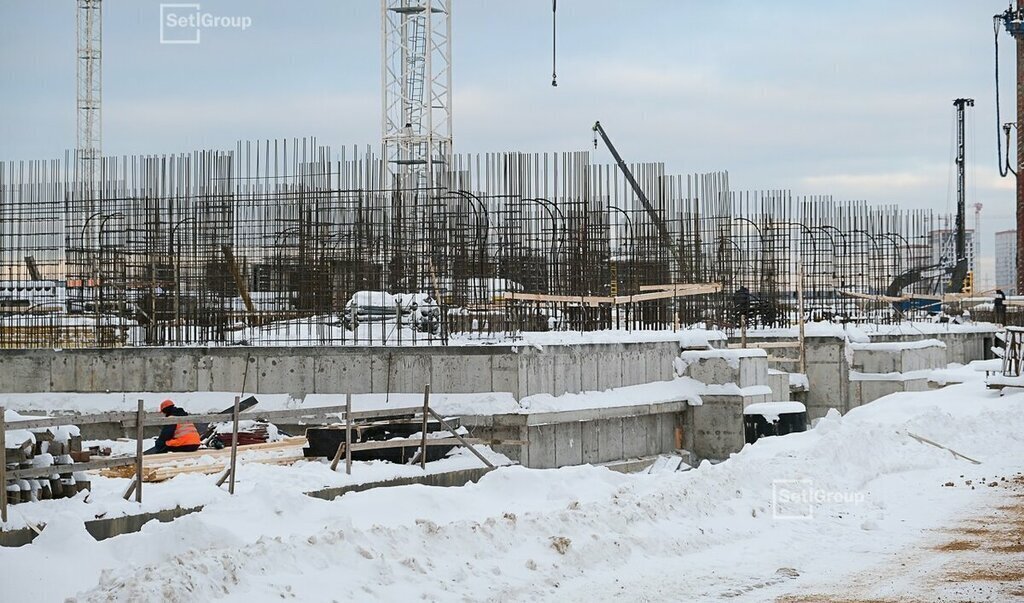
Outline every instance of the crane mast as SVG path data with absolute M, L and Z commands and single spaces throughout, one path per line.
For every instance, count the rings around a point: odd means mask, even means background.
M 88 185 L 94 185 L 99 177 L 99 164 L 101 156 L 101 111 L 102 91 L 101 87 L 102 61 L 102 7 L 101 0 L 77 0 L 76 27 L 77 33 L 76 58 L 77 102 L 77 129 L 76 144 L 78 159 L 79 181 Z
M 959 98 L 954 101 L 957 113 L 957 153 L 956 157 L 957 177 L 957 208 L 955 238 L 955 259 L 957 263 L 965 261 L 967 257 L 966 248 L 966 228 L 965 224 L 966 200 L 966 149 L 965 136 L 966 108 L 974 106 L 975 100 L 966 98 Z

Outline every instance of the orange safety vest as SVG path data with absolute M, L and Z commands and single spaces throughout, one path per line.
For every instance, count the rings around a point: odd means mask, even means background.
M 196 427 L 193 423 L 183 423 L 176 425 L 175 431 L 172 438 L 166 442 L 166 446 L 171 447 L 179 447 L 197 445 L 201 443 L 200 435 Z

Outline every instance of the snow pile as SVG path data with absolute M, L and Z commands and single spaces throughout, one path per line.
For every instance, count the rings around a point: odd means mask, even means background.
M 193 601 L 229 597 L 235 600 L 289 599 L 434 600 L 587 600 L 608 598 L 698 600 L 720 599 L 767 600 L 789 593 L 806 593 L 815 580 L 831 579 L 873 565 L 893 551 L 915 544 L 926 531 L 948 524 L 958 514 L 994 495 L 995 489 L 943 488 L 942 483 L 960 476 L 975 480 L 1017 470 L 1024 451 L 1024 396 L 999 397 L 973 382 L 936 392 L 896 394 L 856 409 L 843 418 L 831 413 L 808 432 L 761 440 L 725 462 L 679 473 L 623 475 L 587 466 L 537 472 L 515 467 L 498 470 L 463 488 L 402 487 L 351 494 L 329 503 L 271 487 L 210 502 L 204 511 L 167 524 L 151 523 L 140 533 L 102 542 L 75 541 L 76 560 L 51 579 L 40 581 L 36 569 L 45 566 L 53 550 L 36 545 L 0 552 L 5 598 L 47 600 L 77 594 L 82 601 L 133 600 Z M 907 436 L 914 433 L 983 462 L 977 466 Z M 57 517 L 49 527 L 71 530 Z

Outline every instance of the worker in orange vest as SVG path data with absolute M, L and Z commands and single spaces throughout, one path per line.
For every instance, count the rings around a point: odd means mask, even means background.
M 177 424 L 164 426 L 159 435 L 154 447 L 146 453 L 185 452 L 196 451 L 200 446 L 201 438 L 196 426 L 190 422 L 183 422 Z M 159 409 L 166 417 L 177 416 L 185 417 L 189 415 L 186 411 L 174 405 L 172 400 L 164 400 L 160 405 Z

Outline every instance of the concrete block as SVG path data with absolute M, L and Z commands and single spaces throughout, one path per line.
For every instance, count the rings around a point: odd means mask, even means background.
M 5 352 L 0 358 L 0 382 L 6 387 L 2 391 L 13 393 L 20 393 L 43 392 L 48 391 L 51 383 L 51 360 L 49 354 L 45 353 L 21 352 Z
M 75 379 L 75 356 L 70 353 L 57 353 L 52 356 L 49 364 L 50 382 L 48 390 L 37 390 L 41 391 L 66 392 L 76 392 L 77 385 Z M 18 390 L 10 389 L 12 384 L 8 382 L 9 376 L 6 362 L 0 356 L 0 388 L 6 392 L 14 392 Z
M 623 459 L 623 422 L 621 418 L 612 418 L 595 421 L 598 425 L 598 447 L 599 455 L 598 462 L 606 462 Z
M 538 469 L 557 467 L 556 450 L 556 428 L 554 424 L 546 424 L 544 425 L 536 425 L 529 428 L 528 467 Z
M 314 357 L 313 376 L 314 393 L 329 394 L 338 394 L 351 393 L 356 394 L 371 393 L 372 389 L 371 368 L 371 356 L 366 353 L 339 353 L 335 351 L 324 350 L 324 352 Z
M 549 353 L 553 363 L 553 389 L 551 393 L 556 396 L 566 393 L 578 393 L 582 391 L 582 355 L 578 346 L 565 346 L 556 350 L 552 348 Z
M 75 352 L 75 381 L 79 392 L 123 391 L 123 365 L 114 358 L 109 358 L 104 351 L 93 350 Z
M 771 397 L 773 401 L 781 401 L 790 400 L 789 373 L 781 371 L 770 371 L 767 376 L 767 385 L 771 388 L 772 392 Z
M 518 365 L 518 358 L 506 348 L 490 356 L 491 362 L 491 375 L 492 391 L 501 392 L 511 392 L 517 399 L 521 397 L 519 388 Z
M 239 354 L 232 350 L 210 350 L 199 358 L 197 369 L 197 391 L 218 391 L 239 392 L 243 390 L 243 381 L 245 390 L 261 393 L 281 393 L 273 387 L 273 381 L 268 381 L 269 388 L 265 390 L 261 389 L 261 369 L 260 354 L 253 352 L 252 357 L 256 359 L 256 363 L 248 363 L 246 354 Z
M 555 425 L 555 462 L 558 467 L 579 465 L 583 463 L 583 446 L 581 426 L 581 422 L 575 422 L 559 423 Z
M 684 360 L 686 364 L 684 375 L 708 385 L 720 385 L 732 383 L 744 388 L 759 385 L 767 385 L 768 377 L 767 357 L 763 356 L 730 357 L 726 358 L 716 356 L 718 351 L 710 352 L 705 356 L 700 352 L 688 352 L 684 354 Z
M 469 354 L 449 353 L 447 354 L 435 354 L 430 357 L 431 367 L 431 383 L 433 391 L 448 393 L 469 393 L 491 391 L 491 360 L 488 355 L 478 354 Z
M 622 423 L 622 440 L 623 444 L 622 459 L 638 458 L 647 455 L 647 426 L 642 417 L 625 417 L 621 419 Z
M 554 388 L 554 368 L 551 362 L 551 355 L 531 348 L 519 349 L 519 371 L 520 395 L 525 396 L 541 393 L 550 393 Z
M 746 400 L 741 396 L 702 396 L 703 404 L 692 408 L 693 438 L 692 450 L 699 458 L 716 459 L 726 459 L 731 454 L 740 451 L 744 444 L 743 410 Z
M 598 420 L 580 422 L 581 432 L 581 462 L 584 464 L 594 464 L 602 462 L 600 454 L 600 434 L 602 421 Z
M 805 341 L 806 354 L 809 362 L 830 363 L 837 363 L 844 359 L 845 355 L 845 341 L 831 337 L 825 337 L 823 338 L 806 338 Z
M 168 391 L 178 392 L 199 391 L 198 365 L 201 352 L 197 350 L 190 350 L 184 353 L 179 353 L 168 359 L 162 354 L 153 356 L 150 360 L 150 366 L 160 364 L 170 369 L 168 375 L 169 381 Z M 249 358 L 249 375 L 255 374 L 255 358 Z
M 841 412 L 845 412 L 845 406 L 847 401 L 849 384 L 848 378 L 849 372 L 845 363 L 829 363 L 809 362 L 807 366 L 807 373 L 809 388 L 807 405 L 809 413 L 813 407 L 824 408 L 825 412 L 830 408 L 835 408 Z
M 430 355 L 423 353 L 419 349 L 412 353 L 395 353 L 392 361 L 394 372 L 392 376 L 393 392 L 419 393 L 423 391 L 426 384 L 431 383 L 432 376 L 431 371 L 432 360 Z
M 660 452 L 669 452 L 673 451 L 677 448 L 676 435 L 677 426 L 682 425 L 680 413 L 662 413 L 658 415 L 659 421 L 659 428 Z
M 620 355 L 621 363 L 620 369 L 621 381 L 621 386 L 628 386 L 646 383 L 646 354 L 639 345 L 625 345 Z
M 621 346 L 615 345 L 613 346 L 602 346 L 603 349 L 594 352 L 597 362 L 597 389 L 602 391 L 608 389 L 622 386 L 623 380 L 622 371 Z
M 651 414 L 641 418 L 641 423 L 644 427 L 646 438 L 646 456 L 650 456 L 657 455 L 665 451 L 662 445 L 661 417 L 665 415 L 657 414 Z
M 371 387 L 373 393 L 422 393 L 425 384 L 429 383 L 431 379 L 431 361 L 428 356 L 419 353 L 409 354 L 399 349 L 392 351 L 386 351 L 381 349 L 372 351 L 371 360 Z
M 580 355 L 581 391 L 600 391 L 600 384 L 598 364 L 598 357 L 587 349 L 580 349 Z
M 147 372 L 147 368 L 156 368 L 148 366 L 146 354 L 124 354 L 115 361 L 122 363 L 123 369 L 122 391 L 159 391 L 159 383 L 168 381 L 165 377 L 166 373 L 163 367 L 151 374 Z

